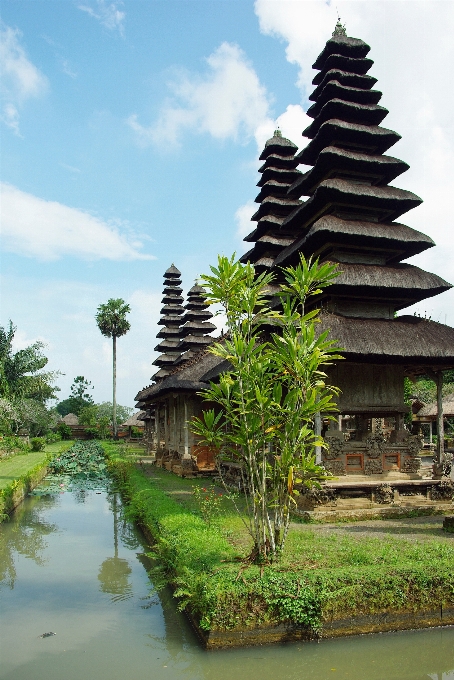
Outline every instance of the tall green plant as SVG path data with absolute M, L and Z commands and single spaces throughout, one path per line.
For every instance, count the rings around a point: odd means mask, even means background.
M 114 299 L 110 298 L 107 303 L 99 305 L 96 316 L 96 321 L 99 329 L 104 336 L 112 338 L 113 344 L 113 433 L 114 439 L 118 438 L 116 407 L 116 339 L 126 334 L 130 328 L 130 324 L 126 317 L 130 310 L 130 306 L 122 299 Z
M 335 279 L 336 273 L 334 265 L 302 260 L 296 268 L 290 267 L 283 270 L 285 284 L 274 287 L 280 302 L 276 309 L 270 309 L 268 301 L 274 278 L 271 273 L 256 275 L 252 264 L 243 265 L 231 258 L 219 256 L 217 267 L 211 267 L 211 275 L 201 276 L 209 302 L 220 305 L 227 319 L 228 334 L 225 339 L 210 346 L 209 351 L 230 363 L 232 369 L 220 375 L 220 380 L 202 393 L 206 400 L 215 404 L 217 409 L 209 409 L 193 421 L 192 429 L 205 442 L 219 449 L 221 457 L 239 460 L 243 471 L 247 514 L 246 525 L 255 545 L 250 557 L 257 561 L 274 560 L 283 550 L 289 526 L 291 508 L 295 503 L 296 485 L 319 485 L 319 481 L 327 477 L 326 470 L 315 462 L 315 446 L 323 445 L 321 438 L 315 435 L 313 425 L 316 414 L 331 414 L 337 409 L 333 399 L 337 390 L 326 383 L 323 369 L 334 359 L 339 359 L 338 348 L 327 338 L 328 332 L 316 334 L 319 310 L 306 311 L 307 299 L 318 294 Z

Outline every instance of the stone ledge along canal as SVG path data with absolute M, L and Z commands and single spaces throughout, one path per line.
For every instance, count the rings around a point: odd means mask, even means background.
M 28 497 L 9 521 L 0 526 L 0 678 L 7 680 L 127 680 L 146 678 L 173 680 L 228 680 L 232 678 L 306 680 L 341 678 L 352 680 L 454 680 L 454 628 L 433 629 L 283 645 L 208 652 L 203 650 L 184 615 L 176 610 L 175 602 L 167 590 L 155 595 L 147 573 L 147 544 L 140 532 L 125 518 L 119 494 L 102 489 L 76 490 Z

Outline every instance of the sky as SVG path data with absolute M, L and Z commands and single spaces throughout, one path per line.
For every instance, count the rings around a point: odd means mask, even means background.
M 433 237 L 436 247 L 408 260 L 454 284 L 454 242 L 452 198 L 454 187 L 454 40 L 454 0 L 336 0 L 112 0 L 2 0 L 0 61 L 1 233 L 0 326 L 12 321 L 17 328 L 15 346 L 18 350 L 38 339 L 45 341 L 50 370 L 60 370 L 60 398 L 67 398 L 73 378 L 80 374 L 93 383 L 96 402 L 111 400 L 111 341 L 100 334 L 94 319 L 98 305 L 112 297 L 125 299 L 131 305 L 131 332 L 118 340 L 118 402 L 132 407 L 135 394 L 149 383 L 152 375 L 164 272 L 173 262 L 182 272 L 184 292 L 222 254 L 243 253 L 249 248 L 241 239 L 250 232 L 261 149 L 276 127 L 301 148 L 308 142 L 300 134 L 307 125 L 313 63 L 332 33 L 339 12 L 349 35 L 367 41 L 375 64 L 370 71 L 384 95 L 380 103 L 391 111 L 382 124 L 403 136 L 388 153 L 410 163 L 410 169 L 392 183 L 419 195 L 425 202 L 399 220 Z M 406 309 L 454 326 L 454 294 L 453 290 Z

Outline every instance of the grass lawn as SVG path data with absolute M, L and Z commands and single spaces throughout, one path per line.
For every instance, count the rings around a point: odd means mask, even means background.
M 353 616 L 391 612 L 422 612 L 454 606 L 454 536 L 441 534 L 441 518 L 416 518 L 413 534 L 411 520 L 394 520 L 396 526 L 403 521 L 407 523 L 402 533 L 393 530 L 393 521 L 374 521 L 380 532 L 374 534 L 374 527 L 366 526 L 361 533 L 351 531 L 352 525 L 309 525 L 293 522 L 282 558 L 271 565 L 251 565 L 243 560 L 251 551 L 252 541 L 228 498 L 223 499 L 220 516 L 210 527 L 204 522 L 192 492 L 195 486 L 210 488 L 211 479 L 182 479 L 164 470 L 148 465 L 136 465 L 125 447 L 103 445 L 111 462 L 111 470 L 125 493 L 132 517 L 148 528 L 155 540 L 154 553 L 169 575 L 182 608 L 187 606 L 200 626 L 206 630 L 228 630 L 240 625 L 248 628 L 285 622 L 312 627 L 316 632 L 327 621 Z M 423 524 L 436 519 L 438 525 Z
M 48 455 L 60 452 L 62 450 L 67 450 L 75 442 L 71 441 L 61 441 L 46 445 L 44 451 L 22 453 L 16 454 L 0 461 L 0 490 L 5 488 L 15 480 L 24 475 L 30 470 L 44 461 Z

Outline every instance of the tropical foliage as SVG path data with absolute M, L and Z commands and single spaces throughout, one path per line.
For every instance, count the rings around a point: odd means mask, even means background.
M 60 374 L 56 372 L 43 371 L 49 361 L 42 351 L 45 345 L 42 341 L 37 341 L 25 348 L 14 352 L 13 343 L 16 329 L 10 320 L 8 329 L 0 327 L 0 431 L 6 434 L 14 434 L 23 428 L 37 435 L 44 433 L 51 427 L 56 424 L 56 415 L 46 407 L 48 400 L 54 399 L 59 388 L 54 385 L 55 380 Z
M 327 384 L 324 369 L 332 360 L 341 358 L 333 341 L 328 340 L 327 332 L 316 334 L 319 310 L 306 311 L 307 299 L 317 295 L 337 277 L 334 265 L 302 260 L 296 268 L 290 267 L 283 270 L 285 284 L 277 286 L 271 273 L 256 275 L 252 264 L 243 265 L 231 258 L 219 256 L 217 267 L 211 267 L 211 275 L 202 276 L 209 302 L 220 306 L 227 319 L 228 337 L 210 346 L 209 351 L 229 363 L 232 368 L 222 374 L 219 382 L 202 393 L 207 401 L 216 404 L 216 408 L 205 411 L 202 418 L 194 419 L 193 430 L 204 442 L 217 448 L 221 458 L 236 459 L 241 465 L 248 512 L 247 528 L 255 543 L 250 559 L 266 561 L 276 558 L 284 548 L 298 485 L 314 486 L 327 476 L 324 468 L 315 462 L 315 447 L 323 445 L 322 439 L 314 432 L 314 421 L 317 414 L 329 415 L 336 411 L 335 388 Z M 276 304 L 272 310 L 269 304 L 270 286 L 274 287 Z

